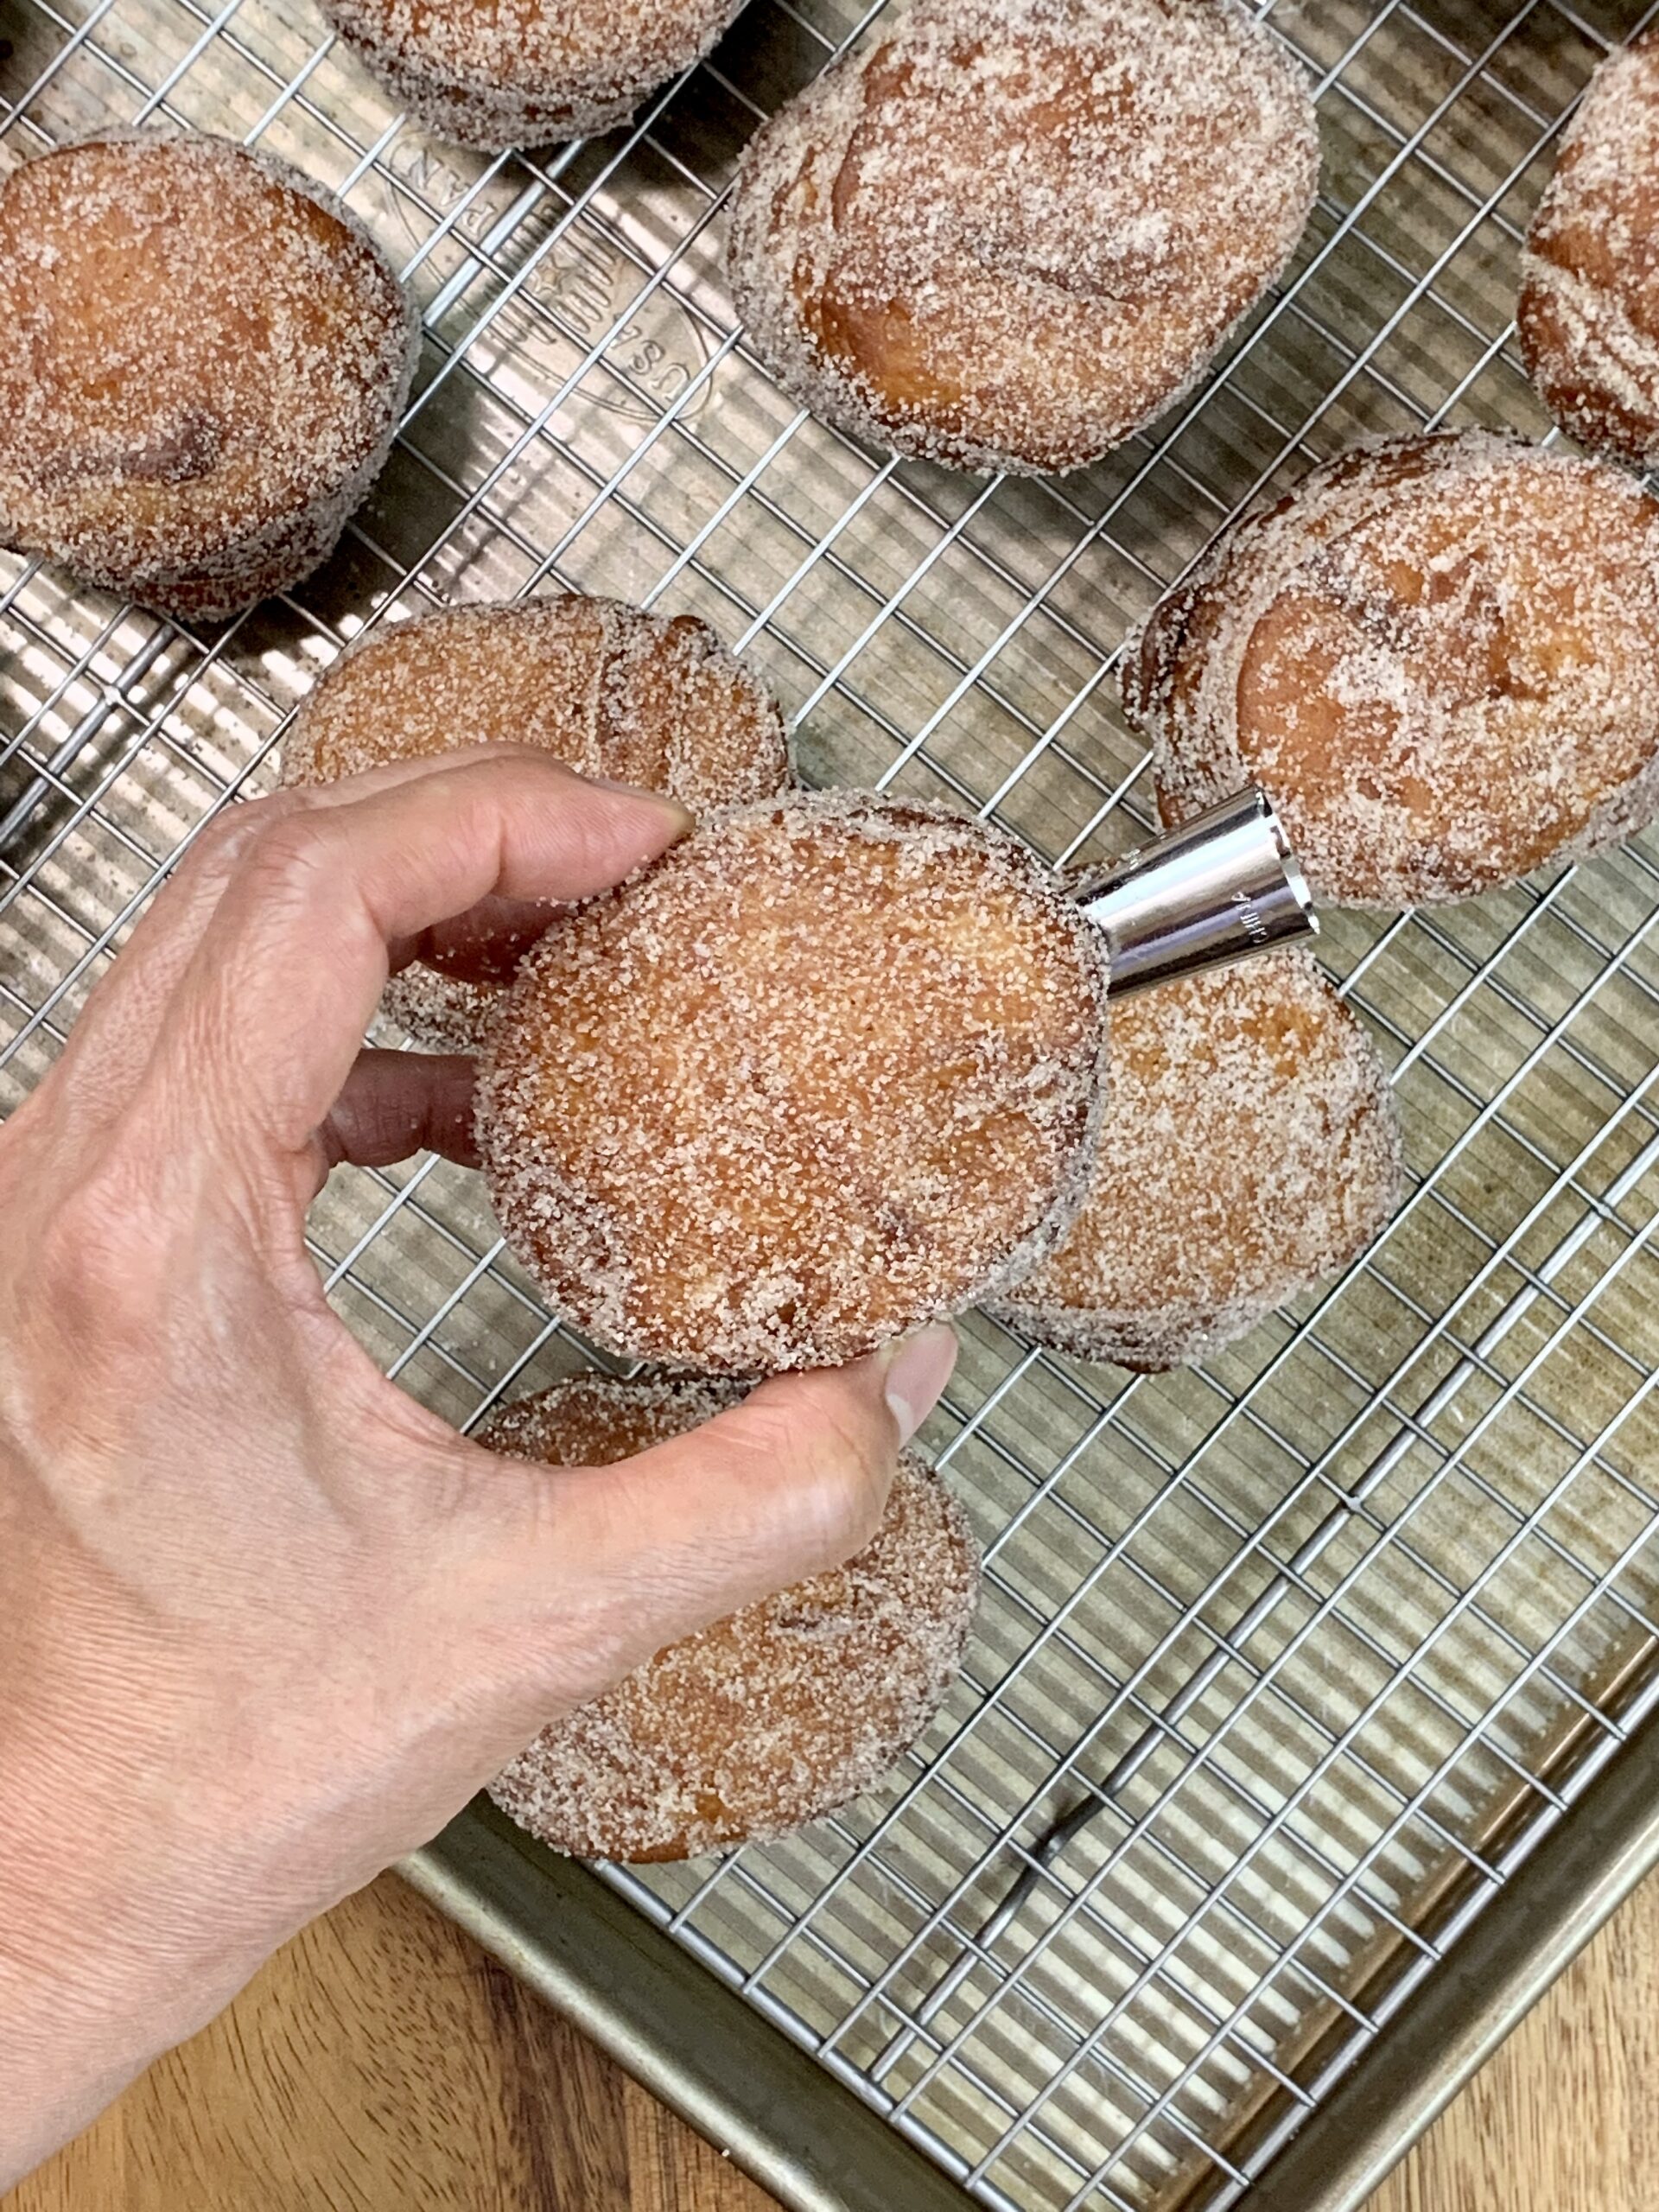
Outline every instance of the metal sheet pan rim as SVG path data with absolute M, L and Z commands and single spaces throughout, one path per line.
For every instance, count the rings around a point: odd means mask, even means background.
M 773 2031 L 686 1952 L 581 1866 L 539 1852 L 481 1799 L 397 1871 L 791 2212 L 947 2212 L 972 2200 L 808 2056 Z M 1491 1901 L 1414 1999 L 1377 2036 L 1250 2187 L 1249 2212 L 1356 2212 L 1659 1861 L 1659 1717 L 1643 1728 Z M 777 2125 L 781 2097 L 799 2121 L 792 2131 Z M 761 2032 L 753 2044 L 740 2023 Z

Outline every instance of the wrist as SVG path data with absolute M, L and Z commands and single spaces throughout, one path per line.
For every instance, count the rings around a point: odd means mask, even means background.
M 175 2037 L 166 2022 L 167 1993 L 138 1967 L 141 1948 L 124 1940 L 109 1870 L 99 1870 L 75 1841 L 54 1834 L 43 1808 L 16 1786 L 18 1769 L 10 1758 L 3 1764 L 9 1783 L 0 1834 L 6 1891 L 0 1910 L 0 2193 L 79 2131 Z
M 76 2133 L 158 2056 L 204 2026 L 250 1976 L 285 1929 L 264 1943 L 242 1915 L 222 1910 L 227 1869 L 204 1865 L 175 1807 L 158 1820 L 156 1805 L 180 1795 L 150 1757 L 159 1747 L 129 1736 L 118 1758 L 94 1759 L 41 1701 L 25 1713 L 20 1701 L 0 1721 L 0 2192 Z
M 24 1960 L 0 1948 L 0 2196 L 86 2126 L 169 2044 L 168 2038 L 149 2043 L 130 2032 L 113 2035 L 108 2020 L 89 2032 L 80 2005 L 68 1993 L 75 1971 L 41 1964 L 37 1951 Z

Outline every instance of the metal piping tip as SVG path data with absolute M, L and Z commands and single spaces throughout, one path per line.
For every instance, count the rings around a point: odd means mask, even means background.
M 1319 924 L 1308 887 L 1278 817 L 1264 793 L 1253 785 L 1154 842 L 1138 849 L 1083 885 L 1076 895 L 1084 912 L 1107 936 L 1111 955 L 1110 996 L 1122 997 L 1178 977 L 1220 968 L 1318 933 Z

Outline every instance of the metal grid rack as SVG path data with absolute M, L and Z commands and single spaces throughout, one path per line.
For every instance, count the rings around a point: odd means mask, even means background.
M 884 1789 L 790 1842 L 684 1868 L 607 1874 L 619 1891 L 988 2206 L 1051 2212 L 1246 2204 L 1275 2151 L 1438 1971 L 1636 1731 L 1659 1694 L 1659 1271 L 1649 1236 L 1659 1205 L 1659 837 L 1433 915 L 1335 918 L 1323 954 L 1390 1061 L 1407 1125 L 1413 1187 L 1389 1232 L 1349 1276 L 1194 1371 L 1140 1378 L 1040 1355 L 979 1318 L 930 1440 L 988 1544 L 987 1601 L 966 1676 L 922 1749 Z M 722 191 L 753 125 L 863 29 L 858 0 L 756 0 L 714 58 L 607 140 L 492 162 L 456 153 L 407 125 L 300 0 L 0 0 L 0 168 L 110 123 L 162 118 L 258 141 L 345 196 L 392 251 L 423 303 L 425 357 L 392 464 L 334 562 L 291 597 L 200 634 L 72 589 L 57 572 L 0 554 L 0 1108 L 36 1081 L 135 914 L 204 822 L 234 797 L 268 787 L 283 721 L 315 673 L 365 625 L 425 606 L 563 583 L 704 614 L 786 700 L 810 776 L 953 797 L 1061 860 L 1122 849 L 1150 819 L 1140 756 L 1106 680 L 1127 630 L 1234 513 L 1363 434 L 1452 421 L 1549 431 L 1510 344 L 1516 246 L 1564 117 L 1596 60 L 1641 20 L 1632 0 L 1280 0 L 1264 12 L 1317 79 L 1326 156 L 1319 207 L 1289 277 L 1193 399 L 1090 472 L 1055 483 L 975 480 L 871 455 L 796 411 L 757 369 L 733 324 L 719 258 Z M 502 1250 L 473 1177 L 429 1159 L 397 1171 L 337 1173 L 314 1213 L 314 1250 L 341 1313 L 402 1383 L 460 1424 L 585 1359 Z

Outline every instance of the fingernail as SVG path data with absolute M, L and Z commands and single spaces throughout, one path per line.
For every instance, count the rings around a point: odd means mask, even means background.
M 673 817 L 678 835 L 683 835 L 696 826 L 696 817 L 682 804 L 670 796 L 620 780 L 600 776 L 588 776 L 583 779 L 599 789 L 617 792 L 646 803 Z
M 906 1444 L 917 1433 L 944 1391 L 957 1361 L 958 1344 L 955 1331 L 945 1323 L 929 1325 L 887 1346 L 880 1355 L 884 1369 L 884 1394 L 900 1432 L 900 1441 Z

